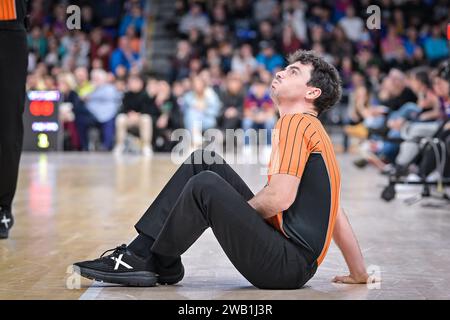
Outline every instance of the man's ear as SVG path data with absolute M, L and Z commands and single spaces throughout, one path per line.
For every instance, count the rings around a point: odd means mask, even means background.
M 308 89 L 306 93 L 306 99 L 310 100 L 314 100 L 318 98 L 321 94 L 321 89 L 319 88 L 314 87 L 309 89 Z

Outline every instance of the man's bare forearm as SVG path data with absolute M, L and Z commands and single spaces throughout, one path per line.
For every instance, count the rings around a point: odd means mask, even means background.
M 351 275 L 359 277 L 367 277 L 367 273 L 363 257 L 358 243 L 356 237 L 346 216 L 342 208 L 340 208 L 338 214 L 334 229 L 333 236 L 334 241 L 341 251 L 348 266 Z
M 278 208 L 276 204 L 278 199 L 277 199 L 275 194 L 271 192 L 271 190 L 267 187 L 266 187 L 256 194 L 253 198 L 248 201 L 249 205 L 251 206 L 265 219 L 275 215 L 279 212 Z

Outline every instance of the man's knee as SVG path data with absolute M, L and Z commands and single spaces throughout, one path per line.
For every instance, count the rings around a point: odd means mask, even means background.
M 127 125 L 127 115 L 125 114 L 120 114 L 116 116 L 115 122 L 116 128 L 120 130 L 121 129 L 126 127 Z
M 191 153 L 190 159 L 192 164 L 204 164 L 208 165 L 215 164 L 223 164 L 224 160 L 217 152 L 208 150 L 201 149 L 197 149 Z
M 117 115 L 116 119 L 116 123 L 120 123 L 128 121 L 127 120 L 127 115 L 123 113 L 121 113 Z
M 190 179 L 190 183 L 198 187 L 205 187 L 209 188 L 209 190 L 213 189 L 217 187 L 221 180 L 223 180 L 221 176 L 214 172 L 209 170 L 205 170 L 197 174 L 191 178 Z
M 151 123 L 151 116 L 147 114 L 141 114 L 139 117 L 141 123 L 146 123 L 144 124 L 150 125 Z
M 223 189 L 223 183 L 225 180 L 219 175 L 212 171 L 206 170 L 201 172 L 190 178 L 185 187 L 192 193 L 200 196 L 204 199 L 213 197 L 220 193 Z

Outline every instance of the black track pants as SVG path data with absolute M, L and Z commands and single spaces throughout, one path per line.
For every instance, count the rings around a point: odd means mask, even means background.
M 266 222 L 247 202 L 253 197 L 253 193 L 235 171 L 220 157 L 215 153 L 199 150 L 191 154 L 190 158 L 182 164 L 137 224 L 136 229 L 156 240 L 151 249 L 155 253 L 167 256 L 180 256 L 194 243 L 207 228 L 211 227 L 214 234 L 229 259 L 241 274 L 256 287 L 270 289 L 296 289 L 302 287 L 314 274 L 316 267 L 305 250 L 292 242 Z
M 0 206 L 10 207 L 14 196 L 16 188 L 19 164 L 22 146 L 23 134 L 23 128 L 22 117 L 25 100 L 25 87 L 28 57 L 27 56 L 26 32 L 18 30 L 0 30 Z

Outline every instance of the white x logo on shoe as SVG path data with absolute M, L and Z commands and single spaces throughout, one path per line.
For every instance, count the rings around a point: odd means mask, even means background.
M 6 215 L 3 215 L 3 218 L 0 222 L 4 224 L 7 229 L 8 229 L 9 225 L 9 222 L 12 220 L 8 218 L 7 220 Z
M 123 261 L 122 260 L 123 254 L 120 254 L 118 258 L 112 257 L 110 258 L 116 261 L 116 263 L 114 269 L 115 270 L 117 270 L 118 269 L 120 265 L 122 265 L 128 269 L 133 269 L 133 267 Z

